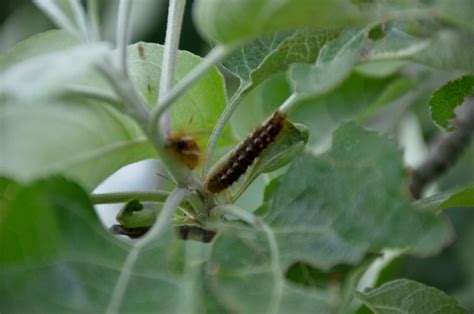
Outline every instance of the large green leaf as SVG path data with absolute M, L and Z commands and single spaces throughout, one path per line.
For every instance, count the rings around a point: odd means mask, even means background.
M 79 44 L 77 39 L 74 38 L 64 31 L 52 30 L 34 35 L 27 39 L 18 43 L 11 49 L 0 56 L 0 70 L 4 71 L 9 67 L 31 58 L 50 53 L 70 48 Z
M 329 313 L 329 304 L 327 294 L 324 290 L 309 289 L 295 286 L 283 278 L 283 269 L 274 263 L 274 258 L 279 256 L 273 256 L 269 247 L 269 240 L 265 232 L 253 229 L 238 223 L 228 224 L 222 229 L 220 234 L 211 247 L 208 269 L 210 291 L 224 308 L 233 313 L 307 313 L 311 312 L 322 313 Z
M 43 35 L 39 35 L 21 43 L 1 59 L 0 64 L 8 69 L 2 74 L 2 90 L 8 89 L 7 100 L 0 105 L 0 146 L 2 150 L 0 157 L 0 174 L 5 174 L 23 180 L 29 180 L 52 173 L 62 173 L 76 179 L 90 191 L 116 170 L 130 163 L 156 156 L 143 133 L 134 121 L 105 104 L 75 97 L 56 97 L 57 93 L 67 92 L 65 83 L 111 92 L 111 88 L 96 72 L 90 71 L 78 76 L 76 62 L 70 52 L 81 49 L 87 52 L 87 47 L 64 47 L 75 43 L 62 32 L 50 32 Z M 172 110 L 172 128 L 174 132 L 195 137 L 202 151 L 206 147 L 207 137 L 226 103 L 223 77 L 213 68 L 206 76 L 179 98 Z M 152 107 L 156 101 L 163 47 L 155 44 L 138 43 L 129 47 L 129 71 L 139 91 Z M 180 80 L 202 60 L 189 52 L 179 52 L 176 71 L 176 81 Z M 220 143 L 224 145 L 230 142 L 230 132 L 226 131 Z M 30 76 L 26 88 L 21 81 L 24 74 Z M 62 55 L 64 63 L 56 64 L 54 56 Z M 54 63 L 42 64 L 46 59 Z M 84 69 L 78 69 L 82 73 Z
M 336 31 L 323 31 L 305 28 L 293 32 L 271 35 L 265 35 L 249 43 L 234 53 L 224 61 L 224 65 L 242 80 L 242 84 L 247 90 L 251 90 L 266 79 L 276 74 L 285 72 L 292 63 L 313 63 L 316 59 L 320 49 L 324 43 L 336 35 Z
M 345 25 L 362 20 L 362 10 L 355 4 L 348 0 L 325 0 L 321 1 L 305 0 L 296 1 L 288 0 L 279 1 L 267 0 L 254 1 L 250 0 L 231 1 L 227 0 L 201 0 L 195 2 L 194 15 L 197 26 L 204 35 L 209 39 L 227 43 L 254 38 L 265 33 L 270 33 L 306 26 L 322 27 L 326 28 Z
M 434 93 L 429 102 L 429 107 L 430 105 L 432 119 L 441 127 L 448 131 L 453 131 L 455 128 L 449 125 L 451 120 L 456 117 L 454 110 L 463 103 L 468 96 L 474 95 L 474 76 L 470 75 L 467 75 L 447 83 L 440 88 Z
M 20 187 L 8 180 L 3 179 L 0 184 L 1 202 L 0 245 L 2 252 L 0 259 L 0 302 L 4 312 L 57 312 L 80 313 L 104 312 L 109 303 L 120 274 L 128 270 L 130 274 L 130 280 L 119 310 L 125 312 L 149 312 L 158 309 L 167 313 L 181 313 L 189 311 L 196 306 L 194 294 L 199 294 L 200 290 L 190 290 L 194 281 L 194 265 L 199 265 L 199 253 L 206 250 L 205 246 L 191 242 L 182 242 L 175 237 L 172 232 L 168 232 L 140 252 L 136 263 L 131 269 L 124 269 L 124 261 L 132 246 L 116 238 L 106 231 L 98 219 L 86 193 L 77 184 L 58 178 L 34 183 L 30 186 Z
M 474 73 L 474 56 L 471 52 L 474 48 L 474 33 L 465 31 L 461 31 L 453 29 L 443 29 L 436 34 L 432 40 L 431 44 L 425 49 L 414 55 L 412 59 L 416 62 L 440 69 L 449 71 L 458 70 L 458 71 Z
M 448 314 L 460 313 L 458 314 L 467 313 L 465 309 L 461 307 L 457 301 L 438 289 L 424 285 L 420 283 L 404 279 L 400 279 L 387 283 L 376 289 L 372 289 L 365 292 L 357 292 L 356 295 L 360 299 L 375 313 L 385 314 L 396 313 L 419 314 L 428 313 L 444 313 Z
M 427 47 L 428 41 L 414 37 L 404 31 L 402 26 L 395 23 L 387 23 L 375 27 L 352 29 L 342 32 L 340 36 L 335 40 L 326 44 L 322 49 L 315 64 L 311 65 L 297 64 L 292 66 L 289 73 L 289 78 L 295 92 L 299 98 L 312 98 L 327 93 L 335 88 L 349 76 L 355 66 L 360 63 L 378 60 L 407 58 L 421 51 Z M 377 35 L 373 35 L 375 31 Z
M 36 103 L 20 103 L 14 102 L 2 104 L 0 108 L 0 124 L 2 130 L 0 134 L 0 146 L 2 150 L 0 157 L 0 173 L 14 177 L 23 181 L 30 180 L 53 173 L 61 173 L 77 180 L 89 190 L 93 190 L 96 186 L 117 169 L 132 162 L 155 156 L 150 144 L 138 126 L 130 119 L 109 106 L 88 101 L 70 99 L 66 101 L 56 100 L 40 101 Z
M 282 263 L 288 263 L 295 260 L 302 260 L 316 266 L 326 269 L 341 263 L 355 264 L 359 262 L 366 251 L 375 251 L 390 248 L 408 249 L 415 253 L 430 254 L 437 252 L 450 238 L 450 229 L 443 218 L 426 212 L 418 212 L 409 202 L 408 195 L 404 192 L 405 176 L 400 156 L 394 143 L 383 138 L 352 123 L 341 125 L 334 135 L 332 150 L 318 158 L 306 153 L 295 161 L 274 192 L 272 207 L 265 218 L 276 235 L 280 246 Z

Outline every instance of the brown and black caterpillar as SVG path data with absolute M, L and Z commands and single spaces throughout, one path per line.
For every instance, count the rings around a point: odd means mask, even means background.
M 206 188 L 213 193 L 218 193 L 232 185 L 236 181 L 245 173 L 248 168 L 269 144 L 272 143 L 282 130 L 284 125 L 285 117 L 281 112 L 276 111 L 266 123 L 260 126 L 250 135 L 246 139 L 218 169 L 218 170 L 211 174 L 205 183 Z

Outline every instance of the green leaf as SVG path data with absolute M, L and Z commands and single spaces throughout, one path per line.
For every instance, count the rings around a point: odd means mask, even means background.
M 237 223 L 229 224 L 221 229 L 221 233 L 211 247 L 208 269 L 209 283 L 212 293 L 226 310 L 237 313 L 264 313 L 273 312 L 272 309 L 278 309 L 277 313 L 307 313 L 311 312 L 322 313 L 329 313 L 329 302 L 325 291 L 298 287 L 283 279 L 283 270 L 275 266 L 272 262 L 272 256 L 269 249 L 268 239 L 265 233 Z
M 449 0 L 440 0 L 436 1 L 435 8 L 436 14 L 448 22 L 470 31 L 474 33 L 474 23 L 472 23 L 473 4 L 471 0 L 457 0 L 454 6 L 453 2 Z
M 64 84 L 70 83 L 75 79 L 85 74 L 93 68 L 94 64 L 106 56 L 108 49 L 107 45 L 100 43 L 83 45 L 70 48 L 33 57 L 11 66 L 6 69 L 0 76 L 0 94 L 9 99 L 22 99 L 33 102 L 52 93 L 57 93 L 64 89 Z M 14 49 L 26 49 L 20 45 Z
M 13 312 L 45 312 L 92 313 L 105 312 L 119 276 L 124 271 L 124 261 L 132 246 L 118 239 L 105 230 L 95 213 L 86 193 L 78 185 L 60 178 L 37 182 L 19 189 L 13 182 L 5 179 L 1 180 L 0 235 L 0 245 L 2 252 L 0 259 L 0 300 L 2 311 Z M 149 312 L 158 309 L 167 313 L 182 313 L 190 310 L 200 290 L 189 290 L 195 280 L 194 265 L 200 265 L 199 253 L 205 253 L 206 247 L 200 244 L 180 241 L 171 232 L 167 232 L 140 252 L 135 266 L 130 269 L 130 281 L 126 288 L 125 297 L 119 309 L 124 312 Z
M 430 287 L 417 282 L 404 279 L 400 279 L 385 284 L 376 289 L 372 289 L 366 292 L 356 292 L 356 296 L 375 313 L 393 313 L 397 312 L 402 313 L 416 314 L 429 313 L 468 313 L 465 309 L 461 307 L 457 301 L 436 288 Z
M 12 48 L 0 56 L 0 69 L 2 72 L 11 66 L 32 58 L 50 53 L 67 49 L 79 45 L 79 41 L 64 31 L 56 30 L 52 30 L 34 35 L 18 43 Z
M 458 70 L 460 71 L 474 73 L 474 56 L 471 52 L 474 48 L 474 33 L 470 32 L 450 29 L 443 29 L 436 34 L 432 40 L 431 44 L 427 48 L 413 56 L 412 59 L 416 62 L 440 69 L 449 71 Z
M 325 0 L 316 2 L 311 0 L 302 0 L 298 1 L 286 0 L 276 2 L 272 0 L 255 1 L 251 0 L 236 1 L 218 0 L 201 0 L 195 2 L 194 11 L 194 16 L 198 28 L 204 36 L 211 40 L 215 40 L 226 43 L 246 40 L 254 38 L 265 33 L 271 33 L 306 26 L 312 26 L 318 28 L 339 27 L 363 20 L 362 12 L 367 10 L 361 9 L 355 4 L 348 0 Z
M 455 207 L 474 207 L 474 187 L 455 188 L 454 191 L 450 191 L 439 193 L 416 202 L 417 205 L 423 208 L 434 207 L 437 209 L 445 209 Z
M 238 50 L 225 60 L 224 65 L 232 72 L 240 78 L 245 89 L 250 90 L 254 88 L 262 82 L 273 75 L 285 72 L 292 63 L 313 63 L 316 59 L 320 49 L 325 43 L 336 35 L 336 31 L 324 31 L 306 28 L 297 30 L 295 32 L 271 35 L 265 35 L 247 44 Z
M 418 212 L 410 203 L 408 196 L 404 193 L 405 175 L 400 155 L 394 143 L 360 127 L 351 122 L 341 126 L 334 134 L 332 149 L 327 153 L 317 158 L 307 152 L 294 162 L 274 192 L 272 207 L 265 219 L 275 233 L 281 250 L 281 261 L 284 265 L 296 260 L 302 260 L 324 270 L 341 263 L 354 264 L 359 263 L 365 252 L 393 248 L 407 249 L 418 254 L 433 254 L 450 240 L 450 229 L 444 218 L 425 212 Z
M 352 29 L 344 31 L 336 40 L 327 43 L 322 49 L 315 64 L 310 66 L 302 64 L 297 64 L 292 66 L 288 75 L 293 88 L 298 97 L 303 99 L 312 98 L 327 93 L 335 88 L 349 76 L 355 66 L 360 63 L 379 60 L 388 60 L 407 58 L 421 51 L 427 47 L 428 41 L 417 38 L 410 35 L 403 30 L 402 26 L 395 23 L 386 23 L 375 27 L 383 29 L 383 33 L 374 39 L 370 38 L 370 33 L 374 27 L 366 28 Z
M 61 173 L 78 181 L 88 190 L 92 190 L 113 172 L 130 163 L 156 156 L 148 140 L 134 121 L 105 104 L 76 97 L 64 97 L 51 99 L 51 91 L 65 93 L 66 83 L 95 88 L 106 92 L 111 90 L 107 83 L 95 72 L 90 71 L 81 76 L 74 69 L 76 61 L 64 46 L 74 42 L 67 40 L 68 36 L 58 32 L 50 32 L 42 36 L 38 35 L 21 43 L 12 50 L 0 61 L 7 69 L 2 75 L 1 89 L 9 88 L 9 98 L 0 105 L 0 122 L 2 129 L 0 136 L 0 146 L 2 150 L 0 157 L 0 173 L 21 180 L 31 180 L 53 173 Z M 213 69 L 179 99 L 172 108 L 172 132 L 180 136 L 188 135 L 194 137 L 202 151 L 205 147 L 210 133 L 225 105 L 226 101 L 223 78 L 216 69 Z M 163 47 L 155 44 L 138 43 L 129 47 L 129 71 L 139 91 L 149 103 L 154 105 L 157 97 L 156 91 L 159 81 Z M 176 82 L 182 78 L 202 60 L 198 57 L 187 52 L 179 52 L 176 71 Z M 227 129 L 219 143 L 221 147 L 232 141 L 231 132 Z M 40 81 L 36 72 L 48 64 L 41 64 L 41 60 L 48 60 L 54 63 L 42 72 Z M 26 88 L 18 82 L 24 74 L 33 75 L 27 79 L 28 84 Z M 59 54 L 64 57 L 65 64 L 57 65 L 58 60 L 53 58 Z M 63 81 L 68 77 L 72 79 L 67 82 Z M 36 99 L 39 94 L 44 99 Z M 6 79 L 15 78 L 12 82 Z M 80 47 L 70 49 L 86 49 Z M 23 68 L 21 73 L 16 71 Z
M 455 130 L 455 126 L 450 126 L 450 121 L 456 117 L 454 110 L 464 102 L 466 98 L 474 94 L 474 76 L 470 75 L 467 75 L 447 83 L 437 90 L 430 99 L 429 104 L 433 121 L 438 125 L 447 131 L 451 131 Z
M 80 182 L 88 191 L 92 191 L 96 186 L 116 170 L 130 163 L 156 156 L 152 148 L 144 134 L 132 120 L 108 106 L 89 101 L 74 99 L 70 99 L 65 101 L 59 100 L 38 101 L 37 103 L 21 103 L 13 102 L 5 103 L 0 106 L 0 123 L 2 130 L 0 137 L 0 146 L 2 150 L 0 157 L 0 174 L 7 175 L 23 181 L 28 181 L 54 173 L 61 173 Z

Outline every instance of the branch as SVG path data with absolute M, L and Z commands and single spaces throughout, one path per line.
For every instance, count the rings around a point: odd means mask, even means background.
M 158 103 L 163 100 L 165 95 L 171 90 L 175 75 L 176 60 L 180 38 L 183 18 L 186 2 L 186 0 L 171 0 L 169 6 L 167 26 L 162 65 L 159 92 L 159 98 L 156 107 Z M 170 130 L 170 113 L 168 109 L 162 115 L 160 123 L 160 129 L 163 136 L 168 137 Z
M 298 103 L 299 103 L 298 98 L 296 93 L 292 93 L 279 108 L 279 111 L 284 114 L 287 115 L 293 110 Z
M 185 189 L 178 188 L 169 195 L 157 220 L 151 229 L 146 235 L 135 242 L 121 269 L 120 275 L 114 288 L 113 293 L 107 308 L 106 313 L 117 313 L 124 299 L 125 293 L 131 276 L 131 272 L 142 249 L 154 241 L 157 241 L 160 236 L 165 232 L 170 223 L 170 221 L 180 203 L 185 199 L 189 191 Z
M 53 22 L 57 26 L 65 30 L 71 34 L 75 37 L 80 39 L 81 35 L 77 28 L 57 5 L 53 1 L 49 0 L 35 0 L 34 2 Z
M 469 145 L 474 129 L 474 97 L 471 97 L 463 106 L 464 111 L 455 119 L 454 124 L 458 129 L 450 133 L 444 133 L 437 137 L 430 146 L 430 154 L 424 163 L 417 168 L 411 171 L 409 182 L 409 188 L 411 193 L 415 199 L 421 198 L 425 187 L 430 183 L 446 172 L 457 160 L 464 150 Z
M 91 29 L 92 34 L 95 41 L 100 41 L 101 39 L 99 23 L 99 13 L 98 0 L 88 0 L 87 3 L 87 12 Z
M 165 191 L 137 191 L 133 192 L 119 192 L 115 193 L 93 194 L 91 195 L 91 199 L 94 204 L 111 204 L 124 203 L 132 199 L 136 199 L 142 202 L 156 202 L 161 203 L 165 201 L 169 195 L 169 193 Z
M 89 29 L 85 12 L 83 7 L 81 3 L 77 0 L 69 0 L 69 3 L 73 11 L 76 23 L 76 24 L 79 28 L 81 32 L 84 42 L 89 42 L 90 38 L 89 33 Z

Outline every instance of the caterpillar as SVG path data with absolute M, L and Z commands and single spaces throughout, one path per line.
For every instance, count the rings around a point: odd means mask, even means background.
M 178 134 L 167 139 L 167 146 L 171 151 L 175 158 L 179 160 L 183 163 L 190 169 L 195 169 L 199 165 L 201 152 L 198 145 L 196 141 L 193 137 L 185 135 L 180 135 Z
M 281 112 L 276 111 L 267 122 L 260 126 L 250 135 L 238 147 L 223 164 L 218 170 L 210 174 L 209 178 L 206 180 L 205 185 L 208 190 L 213 193 L 218 193 L 232 185 L 236 181 L 246 172 L 248 168 L 263 151 L 266 148 L 271 144 L 280 133 L 283 128 L 285 117 Z

